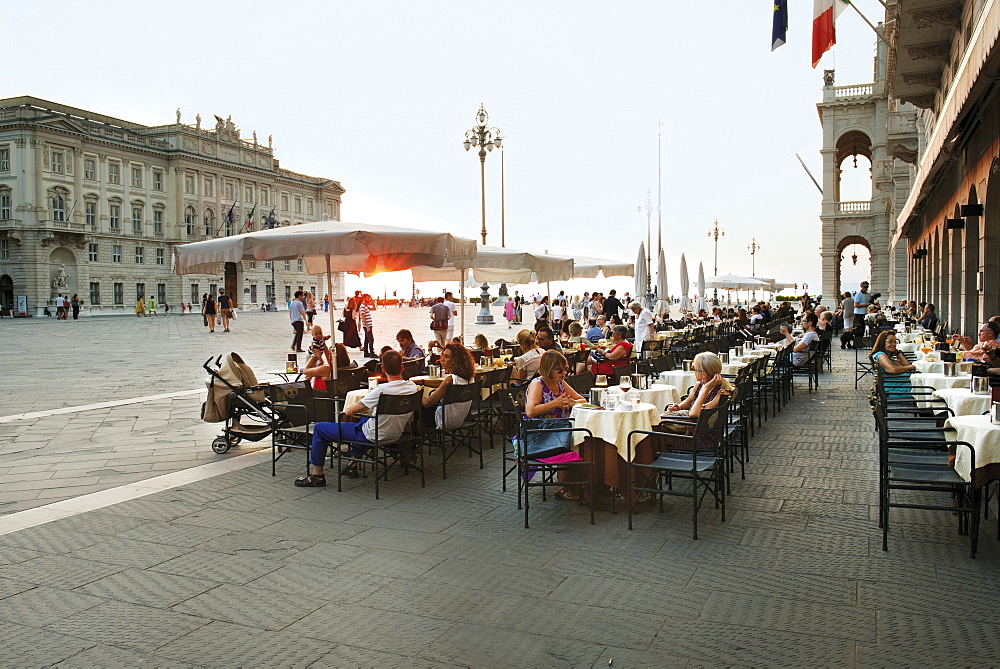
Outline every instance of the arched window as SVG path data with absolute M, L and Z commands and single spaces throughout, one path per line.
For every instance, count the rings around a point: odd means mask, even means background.
M 65 221 L 66 219 L 65 201 L 63 197 L 57 194 L 52 197 L 52 221 Z
M 184 219 L 187 236 L 194 237 L 196 233 L 196 213 L 194 208 L 190 206 L 185 208 Z
M 204 216 L 204 230 L 206 236 L 214 236 L 215 232 L 215 215 L 213 209 L 206 209 Z

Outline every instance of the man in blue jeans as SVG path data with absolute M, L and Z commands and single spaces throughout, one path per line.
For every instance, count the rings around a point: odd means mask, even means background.
M 304 352 L 301 347 L 305 324 L 305 306 L 302 301 L 304 292 L 300 290 L 294 293 L 294 298 L 289 304 L 289 314 L 292 326 L 295 332 L 291 347 L 292 351 L 299 352 Z
M 371 417 L 364 416 L 357 422 L 319 422 L 314 427 L 310 457 L 311 473 L 295 480 L 296 487 L 325 487 L 324 463 L 330 444 L 351 441 L 374 443 L 376 424 L 373 419 L 377 418 L 380 443 L 393 443 L 402 436 L 411 415 L 394 415 L 378 418 L 374 415 L 380 395 L 409 395 L 420 391 L 413 382 L 402 379 L 403 357 L 398 351 L 389 350 L 381 355 L 382 367 L 388 382 L 376 386 L 361 401 L 346 408 L 342 414 L 350 419 L 366 409 L 372 413 Z M 357 463 L 352 463 L 345 468 L 344 474 L 357 479 Z M 351 454 L 356 457 L 362 453 L 363 447 L 351 446 Z

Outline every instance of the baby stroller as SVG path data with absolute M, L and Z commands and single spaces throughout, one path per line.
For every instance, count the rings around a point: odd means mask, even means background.
M 260 386 L 253 371 L 236 352 L 231 352 L 224 357 L 220 355 L 213 361 L 210 357 L 202 366 L 210 375 L 206 382 L 208 389 L 208 398 L 202 406 L 202 419 L 206 422 L 224 422 L 223 434 L 212 441 L 212 451 L 223 454 L 242 440 L 257 442 L 271 435 L 274 414 L 265 394 L 264 386 Z

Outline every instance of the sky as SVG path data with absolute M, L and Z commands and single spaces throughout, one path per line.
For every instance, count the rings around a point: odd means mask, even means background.
M 812 0 L 790 0 L 788 43 L 771 53 L 771 1 L 670 2 L 512 1 L 500 3 L 436 1 L 209 1 L 147 4 L 114 0 L 97 3 L 54 1 L 11 5 L 4 14 L 10 24 L 40 28 L 8 32 L 6 53 L 23 62 L 4 71 L 0 97 L 29 95 L 148 125 L 172 124 L 180 107 L 183 122 L 228 115 L 248 139 L 255 130 L 262 144 L 270 134 L 282 168 L 340 181 L 344 188 L 341 220 L 444 230 L 479 240 L 481 195 L 478 159 L 461 144 L 482 103 L 503 136 L 505 238 L 511 248 L 634 261 L 647 234 L 646 189 L 651 188 L 653 261 L 660 218 L 671 293 L 679 289 L 679 256 L 685 253 L 693 283 L 701 260 L 709 277 L 713 274 L 713 245 L 707 234 L 716 219 L 725 233 L 718 245 L 718 274 L 751 274 L 750 241 L 760 245 L 752 261 L 756 275 L 807 284 L 814 294 L 820 287 L 820 194 L 794 156 L 797 152 L 820 180 L 821 129 L 815 105 L 821 99 L 822 69 L 835 67 L 837 86 L 872 82 L 876 35 L 853 10 L 846 11 L 837 22 L 838 43 L 814 70 L 810 65 Z M 500 244 L 501 156 L 494 150 L 486 160 L 487 243 Z M 409 291 L 408 272 L 349 282 L 372 293 Z M 859 185 L 845 184 L 844 200 L 871 198 L 866 162 L 859 159 Z M 631 279 L 574 283 L 572 289 L 631 289 Z M 878 0 L 855 0 L 855 5 L 875 23 L 884 15 Z M 38 42 L 41 25 L 51 35 L 75 35 L 72 46 Z M 867 275 L 867 250 L 857 268 L 845 268 L 845 283 Z

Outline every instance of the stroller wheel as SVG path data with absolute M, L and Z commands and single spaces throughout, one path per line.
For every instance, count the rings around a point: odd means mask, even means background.
M 226 453 L 230 449 L 231 445 L 229 441 L 224 437 L 220 436 L 213 440 L 212 445 L 212 450 L 219 454 Z

